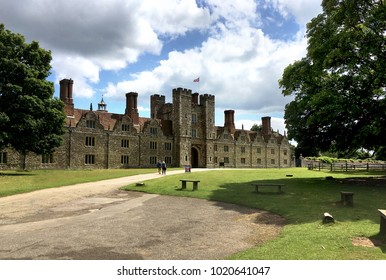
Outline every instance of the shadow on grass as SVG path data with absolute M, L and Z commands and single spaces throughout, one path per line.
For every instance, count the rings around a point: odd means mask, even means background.
M 218 189 L 213 191 L 210 199 L 245 205 L 246 206 L 265 210 L 286 217 L 287 223 L 291 224 L 308 223 L 317 221 L 321 221 L 325 212 L 330 213 L 338 222 L 368 220 L 379 224 L 379 215 L 377 209 L 385 208 L 386 186 L 384 181 L 375 183 L 369 179 L 366 184 L 355 182 L 345 179 L 336 179 L 328 180 L 325 178 L 290 178 L 252 181 L 248 182 L 223 184 Z M 341 191 L 354 193 L 354 206 L 349 206 L 344 205 L 341 201 Z M 282 193 L 277 193 L 276 188 L 268 187 L 259 187 L 259 192 L 256 192 L 253 184 L 257 183 L 276 184 L 283 184 Z

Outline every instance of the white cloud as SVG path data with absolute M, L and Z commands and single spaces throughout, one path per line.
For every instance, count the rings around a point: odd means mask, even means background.
M 217 110 L 230 109 L 241 109 L 256 112 L 282 112 L 285 104 L 290 99 L 282 96 L 278 87 L 278 83 L 284 67 L 305 55 L 306 40 L 299 36 L 297 41 L 285 42 L 269 39 L 260 29 L 245 27 L 237 31 L 225 29 L 214 37 L 208 38 L 201 47 L 182 52 L 175 51 L 170 53 L 168 59 L 161 61 L 160 65 L 153 70 L 135 74 L 130 81 L 118 83 L 117 85 L 110 84 L 107 90 L 109 97 L 124 98 L 122 92 L 130 90 L 138 91 L 141 95 L 145 95 L 144 100 L 148 100 L 149 94 L 160 93 L 170 97 L 171 92 L 170 87 L 189 87 L 196 91 L 195 85 L 191 82 L 196 76 L 200 76 L 200 93 L 216 94 L 216 106 Z
M 227 1 L 219 0 L 198 1 L 190 0 L 100 0 L 96 1 L 78 0 L 44 0 L 26 1 L 2 0 L 0 15 L 8 30 L 22 33 L 29 40 L 38 40 L 42 47 L 51 49 L 53 54 L 53 72 L 57 81 L 65 77 L 74 79 L 74 97 L 90 98 L 95 93 L 94 87 L 99 83 L 101 70 L 120 70 L 135 62 L 140 63 L 141 55 L 148 53 L 153 54 L 156 59 L 163 47 L 163 39 L 177 38 L 193 30 L 201 30 L 210 36 L 199 47 L 169 53 L 166 59 L 161 60 L 157 67 L 130 74 L 130 79 L 111 83 L 103 90 L 106 97 L 123 100 L 125 92 L 138 91 L 140 100 L 148 104 L 150 94 L 161 93 L 170 97 L 172 87 L 199 87 L 199 92 L 214 94 L 216 98 L 216 110 L 230 109 L 243 110 L 251 113 L 282 112 L 284 104 L 289 100 L 280 94 L 277 81 L 281 76 L 284 67 L 305 55 L 306 41 L 301 32 L 290 41 L 273 40 L 260 29 L 262 20 L 256 4 L 261 2 L 250 0 Z M 320 0 L 265 0 L 265 2 L 285 16 L 293 15 L 298 23 L 303 25 L 320 11 Z M 192 80 L 200 75 L 200 84 L 193 84 Z
M 253 120 L 249 118 L 250 119 L 243 119 L 235 120 L 235 127 L 238 129 L 242 129 L 243 126 L 245 130 L 250 130 L 251 128 L 254 124 L 261 125 L 262 123 L 261 119 L 256 118 L 256 120 Z M 271 128 L 275 131 L 279 131 L 283 135 L 286 130 L 284 120 L 283 118 L 271 117 Z
M 29 40 L 38 40 L 43 48 L 53 50 L 53 72 L 57 79 L 64 77 L 72 77 L 76 82 L 78 90 L 78 96 L 89 96 L 93 93 L 92 84 L 99 80 L 98 74 L 102 70 L 117 70 L 125 68 L 128 64 L 136 62 L 141 54 L 148 53 L 156 55 L 160 53 L 163 44 L 159 37 L 160 32 L 170 35 L 181 34 L 189 30 L 210 25 L 210 19 L 208 9 L 198 8 L 194 0 L 170 0 L 166 1 L 136 0 L 129 1 L 123 0 L 100 0 L 96 1 L 80 0 L 60 0 L 54 1 L 46 0 L 24 1 L 21 5 L 20 1 L 4 0 L 1 5 L 0 16 L 8 29 L 21 33 Z
M 255 1 L 251 0 L 225 1 L 221 0 L 208 0 L 207 3 L 211 11 L 211 15 L 214 22 L 217 22 L 217 26 L 221 31 L 224 27 L 228 29 L 236 29 L 243 26 L 256 25 L 260 24 L 259 15 L 256 11 L 257 6 Z
M 304 25 L 310 21 L 314 17 L 322 11 L 321 6 L 321 0 L 264 0 L 270 4 L 280 12 L 284 17 L 288 17 L 290 15 L 294 16 L 296 20 L 300 25 Z
M 143 0 L 141 7 L 141 13 L 150 23 L 153 29 L 159 33 L 172 35 L 179 34 L 183 34 L 192 29 L 209 28 L 211 21 L 209 12 L 207 8 L 201 8 L 197 7 L 196 0 L 190 0 L 158 1 L 150 0 Z
M 56 84 L 58 84 L 60 79 L 71 77 L 74 81 L 74 98 L 92 98 L 94 91 L 90 84 L 96 84 L 99 80 L 99 74 L 100 68 L 91 61 L 80 56 L 74 56 L 76 57 L 57 55 L 59 56 L 54 56 L 52 63 L 53 68 L 56 69 Z M 71 76 L 67 75 L 71 72 Z

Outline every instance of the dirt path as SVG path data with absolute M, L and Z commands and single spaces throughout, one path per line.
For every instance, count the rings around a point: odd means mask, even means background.
M 275 237 L 279 232 L 284 221 L 278 216 L 235 205 L 190 198 L 162 196 L 142 193 L 121 191 L 120 187 L 133 183 L 158 177 L 158 174 L 148 174 L 37 191 L 30 193 L 0 198 L 0 259 L 208 259 L 222 259 L 231 254 L 251 247 Z M 169 175 L 185 171 L 171 171 Z

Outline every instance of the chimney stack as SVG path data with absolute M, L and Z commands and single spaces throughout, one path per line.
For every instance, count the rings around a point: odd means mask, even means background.
M 137 103 L 138 93 L 134 92 L 130 92 L 126 94 L 126 107 L 125 114 L 129 116 L 133 121 L 134 124 L 138 124 L 139 122 L 139 116 L 137 107 Z
M 74 105 L 72 96 L 73 90 L 73 83 L 74 83 L 72 79 L 63 79 L 59 82 L 60 84 L 60 100 L 64 102 L 65 106 L 65 111 L 68 116 L 71 115 L 71 116 L 74 115 Z
M 225 118 L 224 128 L 227 129 L 230 134 L 234 134 L 235 130 L 234 117 L 234 110 L 224 110 Z
M 272 131 L 271 126 L 271 117 L 267 116 L 266 117 L 262 117 L 262 133 L 263 135 L 267 135 L 271 134 Z

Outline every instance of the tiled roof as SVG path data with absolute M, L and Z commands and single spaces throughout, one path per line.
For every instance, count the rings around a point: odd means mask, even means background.
M 90 112 L 94 113 L 97 117 L 100 123 L 103 127 L 104 129 L 109 131 L 113 131 L 116 123 L 118 121 L 123 117 L 125 116 L 124 114 L 108 113 L 110 112 L 102 111 L 93 111 L 82 109 L 74 109 L 74 115 L 72 116 L 67 116 L 66 121 L 66 126 L 71 127 L 76 127 L 81 118 L 86 114 Z M 138 124 L 134 124 L 134 127 L 136 127 L 138 131 L 142 131 L 144 125 L 147 121 L 151 120 L 150 118 L 140 117 L 139 118 L 139 122 Z M 160 123 L 159 119 L 158 122 Z

